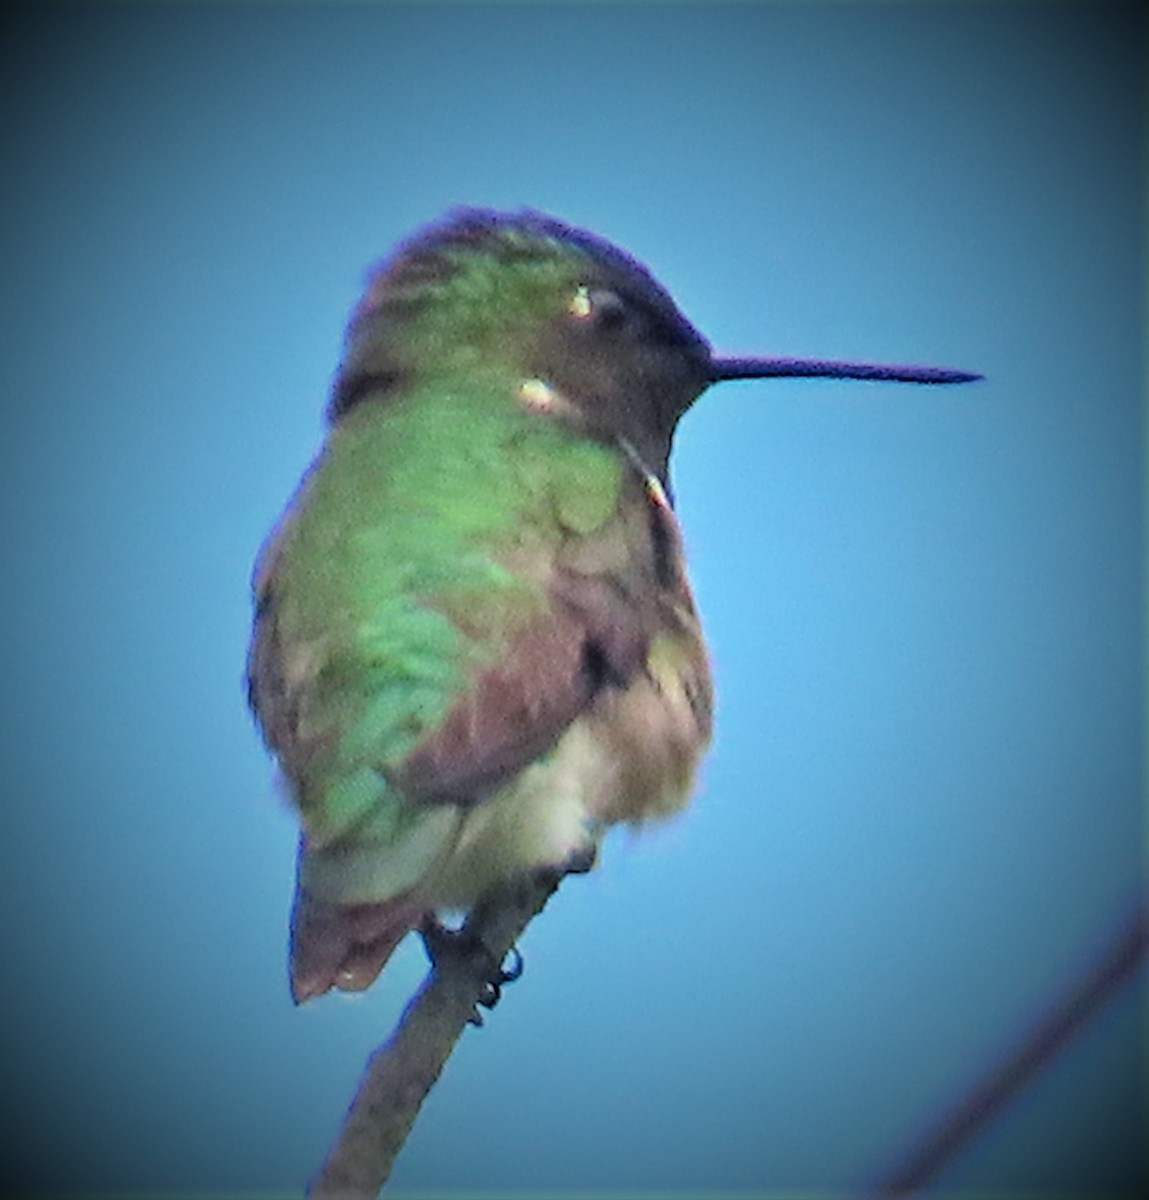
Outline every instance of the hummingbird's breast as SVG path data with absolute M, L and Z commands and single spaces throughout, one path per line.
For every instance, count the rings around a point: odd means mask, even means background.
M 452 849 L 418 889 L 429 907 L 468 908 L 493 886 L 522 871 L 548 866 L 559 866 L 596 849 L 608 827 L 621 822 L 636 825 L 671 815 L 685 807 L 693 790 L 695 773 L 709 736 L 709 708 L 705 685 L 692 671 L 682 674 L 660 647 L 659 666 L 625 690 L 609 693 L 568 727 L 552 750 L 525 768 L 483 803 L 463 813 Z
M 490 886 L 525 868 L 561 864 L 617 822 L 639 823 L 671 814 L 686 804 L 710 730 L 711 686 L 704 645 L 683 565 L 678 525 L 661 486 L 622 444 L 585 436 L 493 389 L 488 397 L 448 389 L 374 412 L 365 406 L 347 414 L 268 551 L 252 658 L 253 696 L 291 788 L 305 833 L 299 880 L 309 895 L 335 904 L 402 902 L 430 907 L 469 906 Z
M 621 822 L 633 825 L 668 817 L 686 806 L 693 790 L 697 768 L 711 735 L 712 687 L 704 641 L 683 565 L 676 522 L 658 482 L 631 477 L 615 519 L 600 529 L 582 534 L 552 568 L 552 593 L 584 614 L 584 647 L 600 647 L 602 679 L 552 745 L 463 815 L 452 851 L 427 881 L 427 897 L 431 904 L 466 907 L 487 888 L 521 870 L 563 863 L 597 845 L 607 828 Z M 561 676 L 567 664 L 555 661 L 538 665 Z M 595 613 L 604 596 L 617 607 Z

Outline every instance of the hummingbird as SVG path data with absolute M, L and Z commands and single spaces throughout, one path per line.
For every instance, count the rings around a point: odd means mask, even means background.
M 685 807 L 712 728 L 713 683 L 673 502 L 668 463 L 677 423 L 705 389 L 721 381 L 782 376 L 817 376 L 949 384 L 981 377 L 946 368 L 786 358 L 718 356 L 643 264 L 603 238 L 536 211 L 501 212 L 468 206 L 415 233 L 373 270 L 350 320 L 326 411 L 326 439 L 257 557 L 253 578 L 254 623 L 246 670 L 250 704 L 301 825 L 289 942 L 290 990 L 297 1004 L 332 990 L 359 991 L 371 985 L 402 938 L 448 911 L 468 911 L 495 887 L 536 869 L 589 870 L 607 829 L 666 818 Z

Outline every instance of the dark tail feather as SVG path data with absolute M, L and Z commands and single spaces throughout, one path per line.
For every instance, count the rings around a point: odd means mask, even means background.
M 290 987 L 294 1003 L 301 1004 L 334 988 L 346 991 L 362 991 L 373 982 L 403 937 L 421 922 L 426 913 L 404 897 L 396 897 L 385 902 L 348 905 L 333 904 L 310 896 L 297 886 L 292 910 L 290 930 Z

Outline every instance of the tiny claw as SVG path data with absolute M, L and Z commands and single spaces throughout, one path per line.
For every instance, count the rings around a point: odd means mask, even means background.
M 452 959 L 480 978 L 480 994 L 475 1005 L 492 1010 L 500 1000 L 503 985 L 518 979 L 523 973 L 523 956 L 517 947 L 512 947 L 502 961 L 497 963 L 481 938 L 466 930 L 457 930 L 445 925 L 433 914 L 428 914 L 420 924 L 419 931 L 427 954 L 433 968 L 437 969 Z M 484 1019 L 476 1006 L 468 1018 L 468 1023 L 481 1027 Z
M 520 978 L 523 972 L 524 959 L 517 947 L 512 947 L 507 956 L 513 955 L 511 966 L 507 969 L 500 965 L 494 974 L 483 982 L 482 994 L 476 1002 L 489 1010 L 494 1008 L 501 998 L 503 986 Z
M 517 946 L 512 946 L 508 952 L 508 956 L 513 956 L 511 965 L 509 969 L 501 964 L 499 969 L 498 980 L 500 986 L 517 980 L 521 977 L 524 967 L 524 959 Z

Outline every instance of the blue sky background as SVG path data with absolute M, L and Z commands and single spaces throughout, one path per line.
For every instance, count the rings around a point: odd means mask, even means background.
M 240 696 L 251 558 L 318 442 L 327 388 L 365 268 L 397 239 L 457 202 L 540 207 L 612 238 L 648 262 L 719 349 L 947 363 L 986 372 L 987 383 L 955 390 L 807 381 L 729 384 L 706 395 L 681 426 L 673 475 L 719 686 L 718 733 L 694 808 L 676 824 L 636 839 L 617 834 L 597 875 L 569 882 L 525 938 L 526 973 L 482 1031 L 468 1031 L 409 1139 L 395 1188 L 850 1191 L 864 1185 L 1025 1027 L 1119 921 L 1144 877 L 1141 744 L 1141 38 L 1130 5 L 737 5 L 179 6 L 7 10 L 0 59 L 5 145 L 2 335 L 9 392 L 0 411 L 0 528 L 3 538 L 3 836 L 0 840 L 5 1156 L 14 1181 L 54 1188 L 298 1191 L 323 1155 L 363 1064 L 423 975 L 421 948 L 408 943 L 368 997 L 291 1008 L 283 964 L 295 834 Z M 1142 988 L 1130 989 L 942 1181 L 948 1189 L 1112 1192 L 1143 1182 Z

